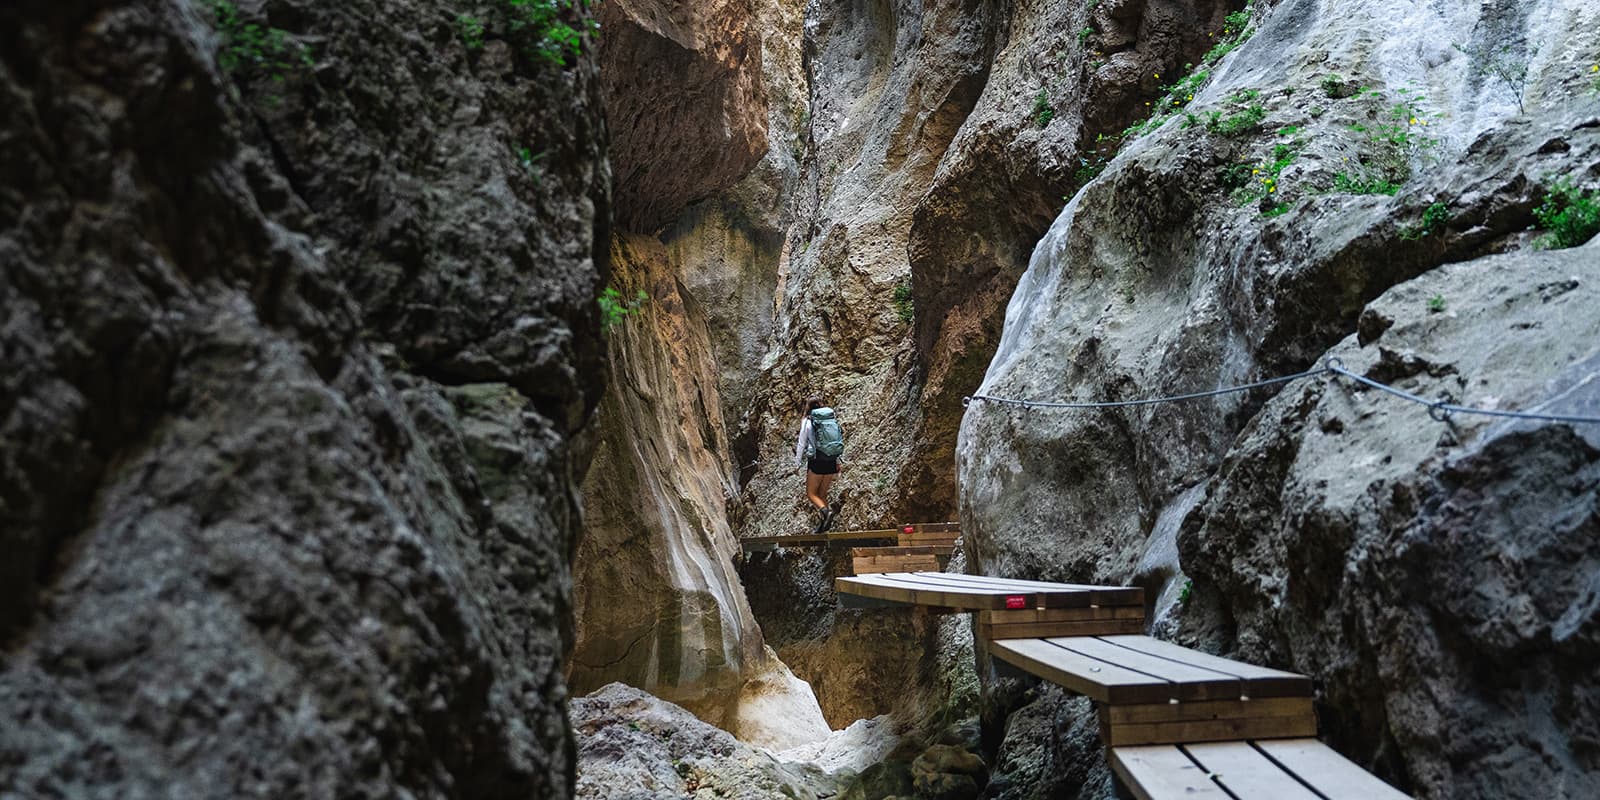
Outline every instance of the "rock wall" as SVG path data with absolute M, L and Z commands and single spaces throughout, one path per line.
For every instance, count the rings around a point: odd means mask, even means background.
M 1207 503 L 1187 520 L 1179 541 L 1196 592 L 1219 598 L 1238 651 L 1257 661 L 1292 664 L 1324 686 L 1318 705 L 1323 727 L 1342 750 L 1402 775 L 1425 796 L 1525 797 L 1530 785 L 1553 797 L 1584 797 L 1600 792 L 1600 755 L 1592 745 L 1600 720 L 1593 663 L 1600 646 L 1600 537 L 1600 428 L 1455 415 L 1446 426 L 1428 420 L 1425 409 L 1325 380 L 1303 384 L 1268 402 L 1228 452 Z M 1422 394 L 1474 405 L 1600 417 L 1600 247 L 1600 240 L 1573 251 L 1511 253 L 1443 266 L 1386 293 L 1364 309 L 1357 332 L 1329 351 L 1352 371 Z M 1216 622 L 1195 617 L 1184 621 L 1201 633 Z M 1428 310 L 1434 297 L 1444 298 L 1442 311 Z
M 1229 7 L 1217 2 L 1103 4 L 1093 19 L 1104 33 L 1077 35 L 1091 20 L 1088 7 L 1064 3 L 886 3 L 813 4 L 807 9 L 806 77 L 811 93 L 800 184 L 790 203 L 792 222 L 777 271 L 778 293 L 768 353 L 742 411 L 734 453 L 741 467 L 737 530 L 745 534 L 795 532 L 808 527 L 800 473 L 790 456 L 800 400 L 818 391 L 842 410 L 849 454 L 839 486 L 853 492 L 842 526 L 866 527 L 955 518 L 957 494 L 952 466 L 962 397 L 974 391 L 997 342 L 1006 298 L 1065 194 L 1091 176 L 1102 134 L 1120 129 L 1158 81 L 1148 77 L 1204 54 Z M 747 585 L 761 584 L 751 602 L 780 655 L 813 685 L 832 722 L 904 706 L 905 688 L 893 675 L 943 676 L 918 686 L 945 711 L 966 705 L 970 691 L 934 696 L 972 678 L 970 648 L 943 648 L 954 657 L 931 669 L 924 662 L 932 628 L 850 614 L 836 616 L 831 582 L 847 562 L 793 555 L 772 557 L 743 571 Z M 908 645 L 884 649 L 884 625 L 898 625 L 889 637 Z M 945 624 L 940 641 L 961 635 Z
M 579 526 L 578 484 L 589 460 L 583 425 L 599 399 L 604 358 L 593 299 L 604 274 L 610 195 L 595 65 L 587 56 L 549 64 L 491 21 L 479 47 L 463 40 L 455 16 L 425 3 L 265 1 L 229 11 L 183 2 L 10 3 L 0 14 L 0 254 L 0 544 L 3 548 L 0 794 L 23 796 L 285 796 L 552 797 L 571 793 L 575 762 L 560 666 L 571 642 L 569 565 Z
M 1439 385 L 1461 400 L 1507 407 L 1592 403 L 1592 341 L 1563 327 L 1558 272 L 1583 285 L 1582 254 L 1535 253 L 1532 210 L 1557 176 L 1592 185 L 1600 173 L 1600 100 L 1587 90 L 1596 10 L 1574 2 L 1452 6 L 1293 0 L 1255 11 L 1249 41 L 1201 67 L 1209 76 L 1155 102 L 1174 106 L 1166 123 L 1135 132 L 1103 174 L 1074 196 L 1039 245 L 1009 304 L 999 348 L 981 386 L 984 394 L 1038 400 L 1119 400 L 1211 389 L 1316 367 L 1332 348 L 1361 370 L 1425 393 Z M 965 547 L 976 571 L 1013 577 L 1138 583 L 1172 599 L 1186 579 L 1163 554 L 1178 544 L 1182 570 L 1194 575 L 1193 601 L 1176 611 L 1181 639 L 1319 676 L 1323 731 L 1349 755 L 1423 797 L 1516 797 L 1531 780 L 1572 797 L 1589 794 L 1594 762 L 1586 733 L 1595 726 L 1574 658 L 1592 646 L 1596 619 L 1582 587 L 1595 552 L 1580 532 L 1595 524 L 1587 482 L 1593 454 L 1579 434 L 1547 425 L 1513 431 L 1429 422 L 1425 409 L 1349 403 L 1346 385 L 1298 384 L 1188 403 L 1105 411 L 1031 410 L 976 404 L 964 416 L 957 453 Z M 1491 518 L 1516 519 L 1529 552 L 1513 556 L 1493 541 Z M 1549 517 L 1510 495 L 1507 474 L 1540 489 Z M 1515 88 L 1486 71 L 1495 58 L 1528 68 L 1525 86 Z M 1470 611 L 1445 611 L 1459 593 L 1475 594 Z M 1493 552 L 1504 568 L 1471 565 Z M 1490 353 L 1467 355 L 1474 346 L 1505 341 Z M 1543 652 L 1515 663 L 1502 653 Z
M 682 287 L 657 238 L 618 233 L 612 254 L 613 282 L 629 298 L 642 289 L 651 299 L 634 314 L 612 324 L 608 335 L 612 356 L 608 395 L 600 407 L 600 442 L 585 487 L 585 533 L 576 564 L 577 642 L 568 673 L 573 692 L 582 694 L 619 680 L 677 704 L 750 742 L 784 749 L 828 734 L 811 689 L 793 677 L 764 644 L 733 565 L 739 551 L 724 513 L 733 478 L 723 455 L 727 447 L 704 313 Z
M 678 704 L 745 741 L 780 749 L 823 738 L 830 732 L 809 686 L 794 676 L 764 643 L 733 565 L 740 553 L 729 522 L 727 501 L 737 493 L 722 388 L 743 395 L 737 375 L 761 339 L 750 327 L 731 328 L 727 309 L 771 305 L 762 294 L 762 262 L 775 256 L 774 236 L 760 233 L 760 209 L 733 204 L 729 194 L 757 194 L 776 173 L 770 166 L 746 178 L 769 148 L 767 84 L 753 3 L 609 5 L 602 55 L 608 118 L 614 130 L 620 230 L 613 236 L 614 288 L 621 292 L 622 315 L 609 325 L 612 389 L 599 413 L 599 449 L 585 489 L 586 524 L 577 564 L 577 644 L 568 677 L 579 694 L 621 681 Z

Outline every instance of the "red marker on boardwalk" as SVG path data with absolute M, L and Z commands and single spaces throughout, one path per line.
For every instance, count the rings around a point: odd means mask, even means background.
M 1005 605 L 1008 610 L 1024 609 L 1027 607 L 1026 602 L 1026 597 L 1018 595 L 1011 595 L 1005 597 Z
M 905 534 L 911 534 L 915 532 L 915 529 L 913 525 L 905 525 L 902 530 Z

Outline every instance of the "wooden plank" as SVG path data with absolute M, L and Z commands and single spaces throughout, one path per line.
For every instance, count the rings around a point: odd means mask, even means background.
M 1124 606 L 1088 606 L 1079 608 L 1031 609 L 983 611 L 977 613 L 975 621 L 980 624 L 1010 624 L 1044 622 L 1073 621 L 1096 619 L 1144 619 L 1144 610 L 1140 607 Z
M 1274 800 L 1322 800 L 1310 790 L 1259 751 L 1245 741 L 1187 745 L 1181 748 L 1208 772 L 1213 774 L 1215 781 L 1239 798 L 1270 798 Z
M 942 522 L 938 523 L 908 523 L 916 533 L 939 532 L 954 532 L 959 533 L 960 529 L 960 522 Z
M 1238 677 L 1161 658 L 1114 645 L 1095 637 L 1049 638 L 1051 643 L 1082 655 L 1143 673 L 1170 683 L 1174 688 L 1170 697 L 1182 701 L 1238 699 L 1243 695 L 1243 683 Z
M 1064 592 L 1072 591 L 1087 592 L 1090 603 L 1094 605 L 1111 606 L 1125 605 L 1140 606 L 1144 605 L 1144 589 L 1136 587 L 1104 586 L 1081 584 L 1056 583 L 977 576 L 958 573 L 945 573 L 952 579 L 972 585 L 988 586 L 1010 590 Z
M 1408 796 L 1362 769 L 1316 739 L 1306 738 L 1255 742 L 1256 747 L 1286 770 L 1294 774 L 1330 800 L 1409 800 Z
M 823 534 L 795 534 L 741 538 L 741 545 L 747 548 L 774 546 L 784 547 L 825 545 L 838 542 L 859 541 L 891 540 L 898 539 L 899 531 L 887 529 L 883 530 L 871 530 L 832 532 Z
M 950 587 L 942 588 L 924 583 L 900 580 L 904 574 L 862 576 L 836 579 L 836 592 L 851 593 L 874 598 L 930 606 L 943 606 L 968 610 L 1000 609 L 1005 607 L 1008 595 L 989 591 Z M 1036 602 L 1032 595 L 1024 595 L 1024 603 L 1031 605 Z
M 1270 697 L 1309 696 L 1313 693 L 1310 677 L 1289 672 L 1236 661 L 1194 650 L 1146 636 L 1109 636 L 1104 638 L 1109 643 L 1142 653 L 1238 677 L 1245 682 L 1246 696 L 1259 698 Z
M 1068 621 L 1027 622 L 1003 624 L 992 624 L 978 623 L 976 627 L 978 638 L 982 640 L 1065 637 L 1084 637 L 1136 633 L 1142 632 L 1144 628 L 1144 619 L 1111 618 Z
M 1312 698 L 1271 698 L 1267 699 L 1176 702 L 1142 705 L 1103 706 L 1100 713 L 1113 725 L 1243 718 L 1287 717 L 1313 714 Z
M 1176 744 L 1316 736 L 1316 720 L 1309 708 L 1303 715 L 1248 718 L 1235 718 L 1131 724 L 1111 724 L 1102 718 L 1101 733 L 1103 742 L 1108 746 L 1159 744 Z
M 1113 770 L 1137 800 L 1229 800 L 1228 795 L 1209 778 L 1207 773 L 1176 746 L 1121 747 L 1111 748 L 1109 760 Z
M 930 555 L 909 555 L 907 556 L 889 556 L 858 558 L 852 558 L 852 568 L 856 575 L 879 573 L 904 573 L 938 568 L 937 556 Z
M 901 534 L 897 537 L 897 543 L 902 546 L 911 546 L 932 545 L 954 547 L 959 538 L 959 534 L 931 534 L 927 535 L 915 534 Z
M 851 549 L 852 557 L 860 558 L 865 557 L 918 555 L 939 555 L 939 548 L 933 547 L 855 547 Z
M 1085 695 L 1104 703 L 1153 703 L 1165 701 L 1171 697 L 1171 684 L 1163 680 L 1063 649 L 1041 639 L 991 640 L 985 647 L 992 656 L 1077 693 Z
M 971 591 L 985 591 L 1000 597 L 1015 596 L 1030 598 L 1025 607 L 1086 607 L 1091 605 L 1092 594 L 1082 589 L 1049 584 L 1040 584 L 1036 587 L 993 585 L 969 582 L 961 579 L 967 577 L 958 574 L 939 572 L 918 572 L 896 576 L 900 580 L 919 583 L 931 588 L 942 590 Z M 1007 607 L 1002 604 L 992 608 L 1001 609 Z

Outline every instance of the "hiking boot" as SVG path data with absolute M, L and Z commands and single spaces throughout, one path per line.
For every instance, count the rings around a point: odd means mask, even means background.
M 827 508 L 818 509 L 819 514 L 819 518 L 812 534 L 823 534 L 828 528 L 832 520 L 831 510 Z
M 850 489 L 846 488 L 841 490 L 838 496 L 830 505 L 828 510 L 829 512 L 830 521 L 837 518 L 850 493 Z

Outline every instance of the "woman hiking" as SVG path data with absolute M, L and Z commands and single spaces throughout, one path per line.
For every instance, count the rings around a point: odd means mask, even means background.
M 806 466 L 806 497 L 819 513 L 819 520 L 813 532 L 820 534 L 827 530 L 835 520 L 849 490 L 842 490 L 839 498 L 830 506 L 827 499 L 829 491 L 840 470 L 843 450 L 842 433 L 833 410 L 825 405 L 820 397 L 813 396 L 807 400 L 795 450 L 796 466 Z

